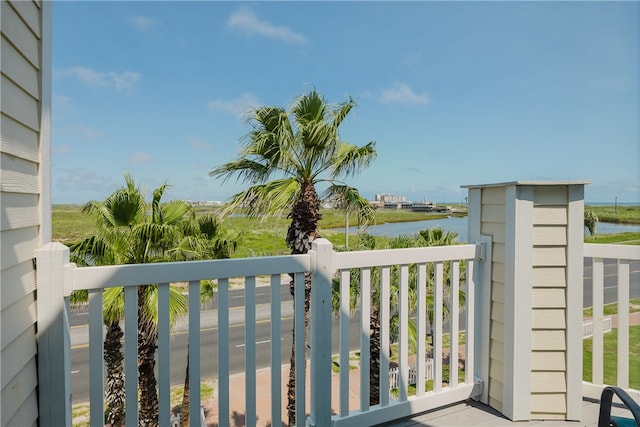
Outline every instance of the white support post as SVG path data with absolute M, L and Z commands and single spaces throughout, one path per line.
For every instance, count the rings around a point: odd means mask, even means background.
M 37 300 L 38 319 L 37 323 L 38 331 L 38 376 L 39 398 L 39 417 L 41 425 L 71 426 L 71 368 L 69 327 L 67 307 L 65 298 L 69 296 L 65 290 L 65 270 L 69 265 L 69 249 L 61 243 L 53 242 L 36 251 L 38 295 Z
M 583 299 L 584 277 L 584 185 L 571 185 L 568 189 L 568 215 L 567 238 L 567 294 L 566 298 L 567 304 L 566 312 L 567 324 L 567 406 L 566 419 L 578 421 L 582 419 L 583 399 L 582 387 L 583 379 Z
M 476 371 L 479 378 L 485 381 L 482 401 L 491 405 L 513 421 L 536 419 L 580 420 L 581 414 L 582 337 L 581 330 L 582 307 L 583 211 L 584 181 L 518 181 L 469 187 L 469 240 L 479 242 L 484 235 L 491 236 L 492 255 L 486 255 L 479 265 L 481 279 L 477 284 L 475 313 Z M 598 285 L 597 273 L 599 264 L 594 259 L 594 291 Z M 594 300 L 594 318 L 598 317 L 597 300 Z M 598 343 L 594 337 L 594 354 Z M 594 369 L 594 382 L 599 373 Z
M 317 239 L 312 244 L 311 261 L 312 275 L 310 332 L 311 345 L 310 354 L 311 362 L 310 417 L 307 421 L 307 425 L 316 426 L 326 426 L 331 425 L 331 326 L 332 300 L 332 276 L 333 272 L 332 261 L 333 249 L 331 243 L 325 239 Z

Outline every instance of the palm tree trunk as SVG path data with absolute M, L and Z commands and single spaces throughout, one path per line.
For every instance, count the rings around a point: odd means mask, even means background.
M 320 202 L 316 191 L 313 185 L 308 184 L 303 186 L 290 214 L 291 223 L 288 229 L 286 241 L 293 254 L 304 254 L 308 252 L 314 239 L 319 237 L 317 230 L 317 224 L 321 217 L 320 212 Z M 295 398 L 296 381 L 295 374 L 295 325 L 293 331 L 292 347 L 288 385 L 288 395 L 287 409 L 289 426 L 294 426 L 296 417 Z M 308 348 L 308 334 L 311 280 L 310 273 L 305 273 L 305 284 L 304 312 L 305 320 L 305 348 Z M 293 277 L 290 283 L 290 292 L 295 302 L 295 285 Z
M 370 381 L 369 387 L 370 387 L 369 405 L 371 406 L 379 404 L 380 389 L 379 391 L 380 377 L 380 329 L 380 311 L 378 305 L 372 308 L 370 319 L 370 371 L 369 375 Z
M 144 427 L 158 425 L 158 418 L 159 412 L 157 390 L 157 383 L 154 370 L 155 366 L 155 354 L 157 346 L 157 330 L 144 307 L 144 286 L 138 287 L 138 368 L 140 393 L 139 426 Z
M 189 427 L 190 407 L 190 399 L 189 376 L 189 347 L 188 345 L 187 358 L 187 362 L 185 379 L 183 396 L 180 413 L 180 427 Z
M 107 374 L 105 388 L 105 398 L 107 402 L 106 417 L 106 422 L 114 427 L 118 427 L 122 426 L 124 419 L 125 403 L 122 343 L 123 332 L 118 321 L 113 321 L 108 325 L 104 343 L 104 357 Z

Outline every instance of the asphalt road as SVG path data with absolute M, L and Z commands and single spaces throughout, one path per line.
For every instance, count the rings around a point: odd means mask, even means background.
M 70 320 L 72 328 L 71 340 L 72 348 L 72 386 L 73 402 L 88 401 L 88 379 L 87 312 L 81 309 L 74 311 Z M 244 336 L 244 289 L 230 290 L 230 339 L 228 346 L 231 373 L 245 372 Z M 201 312 L 201 374 L 204 378 L 217 376 L 217 308 L 215 299 L 212 304 Z M 257 351 L 256 368 L 270 367 L 270 348 L 269 287 L 257 287 L 256 292 L 256 341 Z M 171 384 L 180 384 L 184 382 L 187 356 L 187 326 L 183 323 L 175 326 L 172 332 L 171 345 Z M 282 365 L 289 362 L 291 347 L 291 333 L 293 322 L 293 307 L 288 285 L 282 285 L 281 290 L 282 307 L 281 332 L 281 345 Z M 615 261 L 605 260 L 604 273 L 604 304 L 617 301 L 617 271 Z M 583 307 L 591 307 L 592 270 L 591 259 L 585 259 Z M 640 298 L 640 262 L 632 262 L 630 268 L 630 298 Z M 351 349 L 359 349 L 359 313 L 355 314 L 351 324 Z M 338 352 L 338 333 L 333 333 L 333 353 Z M 334 320 L 333 330 L 338 331 L 338 322 Z

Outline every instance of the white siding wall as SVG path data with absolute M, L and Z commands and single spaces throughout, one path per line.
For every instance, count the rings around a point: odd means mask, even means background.
M 482 205 L 481 234 L 491 236 L 493 241 L 492 262 L 491 307 L 489 365 L 489 379 L 488 383 L 489 395 L 489 404 L 501 412 L 503 408 L 504 388 L 504 315 L 505 273 L 505 232 L 506 208 L 505 204 L 506 196 L 504 187 L 492 187 L 482 189 Z
M 36 353 L 36 286 L 33 260 L 37 249 L 50 239 L 49 191 L 46 186 L 43 192 L 42 182 L 48 182 L 49 120 L 43 118 L 49 115 L 50 85 L 48 81 L 50 74 L 50 4 L 31 1 L 3 1 L 0 6 L 0 210 L 0 335 L 0 349 L 1 397 L 0 426 L 18 425 L 23 426 L 36 425 L 38 420 Z

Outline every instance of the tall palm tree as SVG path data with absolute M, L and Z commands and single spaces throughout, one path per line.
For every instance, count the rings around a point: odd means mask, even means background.
M 131 175 L 125 175 L 125 186 L 115 192 L 102 202 L 92 201 L 83 206 L 83 212 L 93 215 L 96 219 L 97 229 L 95 234 L 72 246 L 71 251 L 74 261 L 89 265 L 130 264 L 208 258 L 214 253 L 213 248 L 221 243 L 214 239 L 203 239 L 209 232 L 205 223 L 201 228 L 192 209 L 187 203 L 179 201 L 160 202 L 167 187 L 166 183 L 153 191 L 153 197 L 150 203 L 145 202 L 142 189 L 136 186 Z M 155 372 L 155 353 L 157 346 L 157 324 L 158 313 L 156 285 L 138 286 L 138 367 L 140 386 L 140 408 L 139 417 L 140 425 L 157 425 L 158 415 L 158 405 Z M 117 287 L 104 291 L 104 321 L 108 328 L 105 340 L 105 359 L 107 366 L 106 398 L 107 402 L 107 421 L 113 425 L 121 425 L 124 417 L 124 407 L 121 339 L 122 333 L 119 323 L 123 315 L 124 300 L 122 287 Z M 171 323 L 188 309 L 186 299 L 175 287 L 170 287 L 169 314 Z
M 229 209 L 243 208 L 251 216 L 266 218 L 270 215 L 286 212 L 291 220 L 285 240 L 293 255 L 308 253 L 314 239 L 318 238 L 318 222 L 321 218 L 320 203 L 317 186 L 325 186 L 325 197 L 338 197 L 349 204 L 364 222 L 373 217 L 374 212 L 367 201 L 358 193 L 357 189 L 346 184 L 342 179 L 356 174 L 369 165 L 376 157 L 375 142 L 359 147 L 341 140 L 338 129 L 355 105 L 354 99 L 334 106 L 328 105 L 320 93 L 313 90 L 296 99 L 289 111 L 277 106 L 263 106 L 254 108 L 249 122 L 253 129 L 247 134 L 240 153 L 236 159 L 213 169 L 209 174 L 214 177 L 222 177 L 225 181 L 232 177 L 249 184 L 249 188 L 232 197 Z M 290 425 L 295 424 L 295 343 L 293 343 L 288 391 L 288 416 Z M 305 278 L 305 319 L 308 318 L 310 288 L 310 278 L 307 274 Z M 293 296 L 295 287 L 292 279 L 290 289 Z

